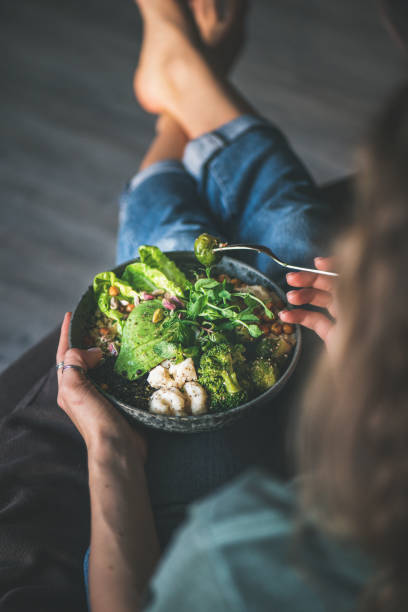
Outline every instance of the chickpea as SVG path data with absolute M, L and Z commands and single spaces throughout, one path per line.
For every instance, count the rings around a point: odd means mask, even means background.
M 132 311 L 135 307 L 135 305 L 133 304 L 128 304 L 125 309 L 128 313 L 132 312 Z
M 292 334 L 294 331 L 294 329 L 292 325 L 285 323 L 282 328 L 284 333 L 288 335 Z
M 270 329 L 269 325 L 265 324 L 261 324 L 259 327 L 263 334 L 267 334 L 269 333 Z
M 107 328 L 103 327 L 102 326 L 99 330 L 100 334 L 104 336 L 107 336 L 109 334 L 109 330 Z
M 156 309 L 153 315 L 152 320 L 153 323 L 157 323 L 163 320 L 164 316 L 163 311 L 161 308 L 157 308 L 159 309 Z
M 118 295 L 120 293 L 118 288 L 112 285 L 109 289 L 109 295 L 114 297 Z
M 280 323 L 276 322 L 270 326 L 271 331 L 276 335 L 280 335 L 282 332 L 282 326 Z

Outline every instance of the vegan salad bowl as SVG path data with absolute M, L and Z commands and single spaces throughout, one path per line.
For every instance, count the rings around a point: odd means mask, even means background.
M 101 365 L 87 374 L 93 383 L 115 406 L 129 417 L 147 426 L 168 431 L 191 433 L 218 429 L 233 422 L 253 407 L 268 402 L 277 395 L 293 373 L 299 357 L 301 345 L 300 327 L 281 324 L 277 314 L 285 304 L 283 291 L 272 281 L 252 267 L 235 259 L 225 257 L 211 266 L 196 249 L 196 254 L 205 265 L 200 264 L 193 252 L 181 251 L 162 253 L 157 247 L 143 246 L 139 248 L 139 258 L 97 275 L 73 313 L 70 330 L 70 346 L 80 348 L 100 346 L 105 354 Z

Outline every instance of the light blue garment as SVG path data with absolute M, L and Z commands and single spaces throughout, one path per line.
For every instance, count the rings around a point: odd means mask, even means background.
M 326 538 L 311 522 L 301 518 L 296 506 L 296 496 L 293 488 L 278 483 L 262 472 L 253 470 L 219 493 L 192 507 L 189 521 L 179 532 L 152 580 L 144 612 L 349 612 L 357 610 L 357 603 L 365 584 L 372 573 L 372 567 L 360 553 L 348 543 Z
M 117 260 L 122 262 L 137 256 L 137 249 L 140 244 L 155 244 L 165 251 L 180 250 L 192 250 L 195 238 L 204 231 L 231 241 L 256 242 L 269 246 L 282 259 L 298 265 L 310 264 L 314 256 L 322 254 L 330 216 L 330 207 L 320 201 L 316 185 L 279 130 L 268 122 L 258 117 L 245 115 L 223 126 L 218 131 L 203 135 L 187 145 L 183 162 L 171 161 L 159 162 L 139 173 L 130 182 L 121 199 Z M 254 265 L 278 281 L 283 278 L 283 270 L 262 254 Z

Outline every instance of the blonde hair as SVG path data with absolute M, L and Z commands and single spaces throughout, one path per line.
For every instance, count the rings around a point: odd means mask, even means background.
M 320 363 L 306 398 L 298 432 L 299 468 L 312 476 L 303 491 L 303 502 L 318 513 L 328 528 L 350 536 L 375 558 L 381 571 L 366 593 L 368 610 L 398 611 L 408 609 L 408 553 L 408 318 L 408 85 L 404 85 L 390 101 L 374 125 L 361 159 L 361 170 L 358 182 L 358 203 L 354 227 L 337 245 L 340 276 L 337 295 L 339 313 L 336 350 L 330 364 L 326 358 Z

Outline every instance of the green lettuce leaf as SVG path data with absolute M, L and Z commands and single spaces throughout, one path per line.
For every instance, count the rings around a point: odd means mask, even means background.
M 190 283 L 184 274 L 173 261 L 168 258 L 158 247 L 143 245 L 138 248 L 141 262 L 145 264 L 151 268 L 155 268 L 164 274 L 170 282 L 174 283 L 174 285 L 179 287 L 178 295 L 184 295 L 184 293 L 191 285 Z
M 150 292 L 158 288 L 163 289 L 174 295 L 182 296 L 184 295 L 182 287 L 169 279 L 163 272 L 144 263 L 136 262 L 127 266 L 123 275 L 122 278 L 133 286 L 136 290 Z
M 147 273 L 148 271 L 147 267 L 143 264 L 137 262 L 128 265 L 125 270 L 122 276 L 122 279 L 127 282 L 136 290 L 142 292 L 142 291 L 151 292 L 157 289 L 158 287 L 148 275 Z
M 156 309 L 162 307 L 161 300 L 151 300 L 142 303 L 133 309 L 124 326 L 120 351 L 114 367 L 116 372 L 130 380 L 139 378 L 166 359 L 170 359 L 176 356 L 178 349 L 178 344 L 173 341 L 173 335 L 171 330 L 163 329 L 163 322 L 157 323 L 152 322 L 153 315 Z
M 120 279 L 111 271 L 108 271 L 97 274 L 94 279 L 93 288 L 99 309 L 108 317 L 118 322 L 119 331 L 123 330 L 124 318 L 124 314 L 116 309 L 111 309 L 110 305 L 111 297 L 109 294 L 109 288 L 112 286 L 118 287 L 119 293 L 117 299 L 125 299 L 133 303 L 134 298 L 137 294 L 129 283 Z

